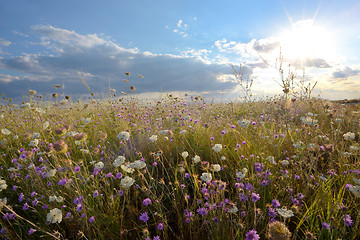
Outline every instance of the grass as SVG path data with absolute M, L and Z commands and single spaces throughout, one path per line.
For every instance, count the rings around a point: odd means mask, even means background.
M 132 97 L 83 103 L 67 101 L 52 105 L 31 98 L 28 105 L 20 108 L 5 104 L 1 105 L 0 125 L 1 131 L 0 159 L 1 237 L 11 239 L 254 239 L 358 239 L 360 235 L 359 193 L 355 192 L 358 185 L 355 178 L 359 178 L 359 105 L 344 105 L 321 100 L 292 100 L 291 105 L 281 97 L 254 102 L 220 103 L 206 103 L 203 99 L 190 97 L 176 98 L 169 95 L 158 101 L 144 103 Z

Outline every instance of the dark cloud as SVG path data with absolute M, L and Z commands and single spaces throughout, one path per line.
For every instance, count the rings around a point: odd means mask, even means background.
M 262 39 L 255 41 L 253 47 L 257 52 L 262 53 L 267 53 L 272 51 L 276 49 L 279 49 L 280 45 L 280 42 L 274 39 L 270 38 L 265 38 L 267 39 Z
M 360 73 L 360 69 L 353 69 L 349 67 L 345 67 L 344 69 L 335 71 L 336 72 L 332 72 L 334 73 L 332 74 L 334 78 L 339 79 L 343 79 L 351 77 L 356 76 Z
M 64 83 L 66 90 L 73 94 L 83 94 L 87 91 L 79 79 L 78 72 L 88 74 L 86 80 L 91 88 L 98 93 L 107 92 L 109 84 L 118 91 L 128 91 L 130 85 L 135 85 L 137 92 L 178 91 L 214 91 L 220 89 L 233 89 L 236 84 L 231 82 L 221 82 L 217 80 L 220 75 L 233 73 L 230 65 L 210 63 L 197 58 L 179 56 L 163 54 L 153 54 L 146 52 L 141 52 L 137 49 L 126 49 L 119 46 L 94 34 L 86 35 L 81 35 L 75 32 L 48 26 L 36 26 L 31 29 L 39 35 L 43 45 L 47 47 L 47 51 L 53 51 L 49 54 L 27 54 L 0 59 L 1 68 L 18 72 L 22 74 L 21 80 L 7 77 L 12 81 L 0 81 L 0 89 L 14 97 L 20 97 L 27 93 L 27 89 L 36 89 L 40 93 L 46 93 L 50 94 L 55 83 Z M 128 83 L 123 83 L 122 78 L 130 79 Z M 125 76 L 125 72 L 132 73 L 129 77 Z M 140 79 L 136 74 L 140 74 L 145 77 Z

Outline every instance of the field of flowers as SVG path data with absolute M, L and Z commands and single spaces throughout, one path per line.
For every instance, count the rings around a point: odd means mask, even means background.
M 261 101 L 237 103 L 207 103 L 200 97 L 175 97 L 168 95 L 157 101 L 144 102 L 132 97 L 83 103 L 65 99 L 55 105 L 31 99 L 18 107 L 2 103 L 0 117 L 0 237 L 4 239 L 245 239 L 360 239 L 360 192 L 359 141 L 360 124 L 359 105 L 342 105 L 320 100 L 292 100 L 290 104 L 280 97 Z

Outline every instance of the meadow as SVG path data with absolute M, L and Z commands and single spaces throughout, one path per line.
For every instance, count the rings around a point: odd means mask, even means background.
M 246 239 L 360 239 L 360 220 L 359 113 L 359 105 L 346 105 L 313 98 L 289 98 L 285 95 L 262 100 L 224 103 L 207 102 L 199 96 L 174 96 L 167 94 L 155 101 L 142 101 L 130 96 L 105 100 L 97 99 L 87 102 L 76 102 L 69 99 L 57 100 L 51 104 L 36 98 L 33 90 L 28 101 L 16 107 L 2 101 L 0 117 L 0 213 L 0 238 L 5 239 Z

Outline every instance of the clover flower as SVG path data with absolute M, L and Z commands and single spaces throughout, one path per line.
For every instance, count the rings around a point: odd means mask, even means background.
M 200 162 L 201 160 L 199 156 L 197 155 L 196 154 L 194 158 L 192 158 L 194 164 L 196 164 Z

